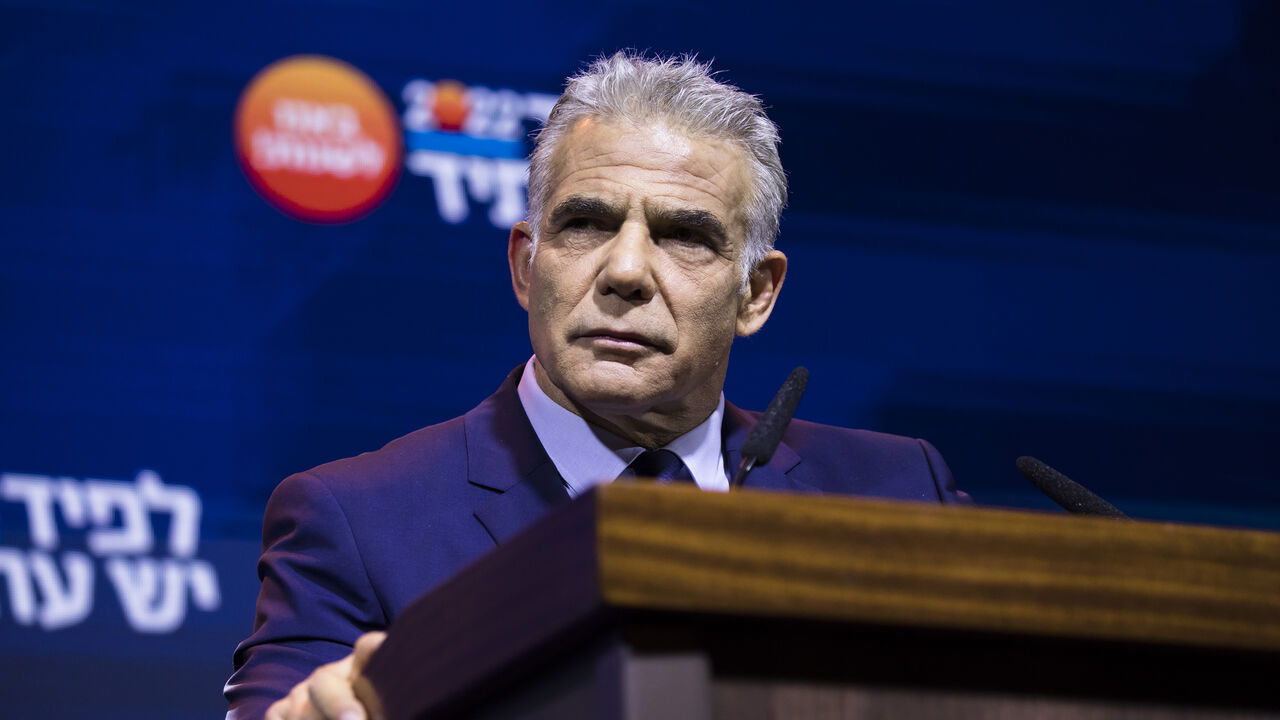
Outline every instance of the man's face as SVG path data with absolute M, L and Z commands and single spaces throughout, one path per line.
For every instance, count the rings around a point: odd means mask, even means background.
M 580 122 L 559 147 L 537 249 L 533 254 L 527 224 L 513 228 L 509 252 L 516 295 L 526 310 L 542 388 L 557 402 L 598 422 L 626 430 L 630 421 L 685 431 L 705 419 L 718 402 L 734 335 L 752 333 L 765 321 L 785 269 L 785 257 L 761 307 L 755 281 L 750 292 L 741 292 L 740 260 L 746 227 L 742 211 L 749 187 L 749 171 L 739 148 L 721 141 L 691 139 L 660 125 L 637 129 L 589 119 Z

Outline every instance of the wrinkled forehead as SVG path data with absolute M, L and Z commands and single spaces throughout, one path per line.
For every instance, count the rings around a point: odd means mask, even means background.
M 680 204 L 681 199 L 717 208 L 727 223 L 745 228 L 745 206 L 750 186 L 750 175 L 745 151 L 734 141 L 696 135 L 665 122 L 653 121 L 640 124 L 585 116 L 577 121 L 555 149 L 549 174 L 548 211 L 562 198 L 594 189 L 605 191 L 613 184 L 624 186 L 629 182 L 640 183 L 660 196 L 667 190 L 678 187 L 675 198 L 649 197 L 650 202 Z

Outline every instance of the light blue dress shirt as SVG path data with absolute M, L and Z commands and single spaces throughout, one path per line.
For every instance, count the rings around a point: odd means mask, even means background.
M 536 381 L 533 357 L 527 363 L 517 388 L 518 396 L 538 438 L 563 479 L 571 496 L 577 496 L 593 486 L 611 482 L 643 449 L 616 435 L 594 426 L 548 397 Z M 690 470 L 699 488 L 706 490 L 728 491 L 728 480 L 722 450 L 722 423 L 725 401 L 722 393 L 714 412 L 698 426 L 666 445 L 665 449 L 676 453 Z

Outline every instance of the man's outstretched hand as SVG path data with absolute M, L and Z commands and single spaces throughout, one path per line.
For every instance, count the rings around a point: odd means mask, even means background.
M 271 705 L 265 716 L 265 720 L 369 720 L 371 716 L 368 711 L 355 696 L 353 684 L 360 676 L 367 661 L 383 642 L 386 635 L 381 631 L 366 633 L 358 639 L 351 654 L 341 660 L 318 667 L 306 680 L 294 686 L 286 697 Z

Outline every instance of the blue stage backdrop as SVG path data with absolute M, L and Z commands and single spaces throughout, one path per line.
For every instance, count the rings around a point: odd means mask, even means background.
M 262 506 L 283 476 L 467 411 L 530 355 L 525 318 L 511 294 L 504 256 L 508 225 L 524 212 L 524 152 L 564 78 L 590 56 L 622 47 L 696 53 L 765 101 L 782 130 L 793 195 L 778 244 L 792 259 L 780 306 L 766 329 L 735 348 L 727 394 L 739 404 L 760 409 L 795 364 L 813 372 L 801 417 L 930 438 L 978 502 L 1050 510 L 1013 468 L 1018 454 L 1038 455 L 1138 517 L 1280 529 L 1280 350 L 1275 317 L 1280 305 L 1280 5 L 1264 0 L 1063 0 L 815 4 L 529 3 L 93 3 L 0 1 L 3 108 L 0 112 L 0 373 L 0 688 L 6 717 L 174 718 L 218 716 L 234 644 L 251 630 Z

